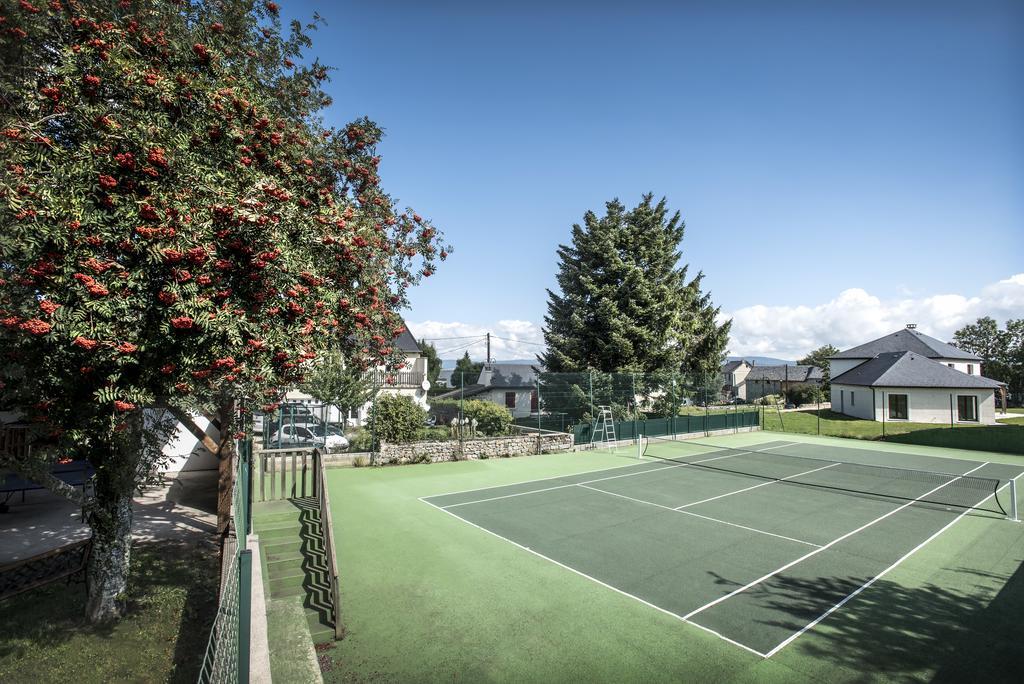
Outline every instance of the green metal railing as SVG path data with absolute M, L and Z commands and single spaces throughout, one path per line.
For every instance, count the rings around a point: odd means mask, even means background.
M 247 440 L 236 442 L 232 499 L 232 526 L 235 530 L 237 545 L 229 561 L 227 572 L 223 575 L 217 614 L 211 631 L 198 681 L 202 684 L 243 684 L 249 681 L 252 575 L 252 551 L 246 548 L 246 539 L 251 527 L 251 468 L 252 442 Z

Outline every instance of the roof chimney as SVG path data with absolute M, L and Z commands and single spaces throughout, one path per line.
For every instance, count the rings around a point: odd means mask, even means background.
M 916 323 L 906 323 L 906 328 L 910 330 L 916 329 L 917 325 Z

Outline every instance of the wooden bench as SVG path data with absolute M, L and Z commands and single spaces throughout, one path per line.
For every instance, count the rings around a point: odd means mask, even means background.
M 76 542 L 21 560 L 0 566 L 0 601 L 29 590 L 65 578 L 70 585 L 70 581 L 84 581 L 93 539 L 91 538 Z

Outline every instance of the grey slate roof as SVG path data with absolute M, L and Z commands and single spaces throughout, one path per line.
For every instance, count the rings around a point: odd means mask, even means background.
M 823 377 L 822 370 L 816 366 L 800 365 L 793 365 L 787 366 L 780 365 L 776 366 L 754 366 L 745 378 L 747 382 L 753 381 L 758 382 L 763 380 L 770 382 L 806 382 L 821 381 Z
M 743 360 L 737 360 L 728 362 L 721 367 L 721 371 L 723 374 L 732 372 L 745 363 Z
M 981 362 L 980 358 L 968 352 L 912 329 L 905 329 L 838 353 L 830 358 L 835 359 L 870 359 L 884 353 L 908 351 L 930 359 L 943 358 Z
M 504 388 L 535 387 L 537 380 L 537 375 L 532 365 L 524 364 L 505 364 L 495 363 L 490 365 L 493 370 L 490 379 L 490 386 Z
M 409 353 L 422 353 L 422 350 L 407 328 L 395 339 L 395 344 L 399 350 Z
M 492 388 L 485 385 L 477 384 L 464 386 L 466 388 L 458 388 L 436 396 L 435 399 L 450 399 L 469 398 L 484 393 Z
M 847 385 L 877 387 L 920 387 L 960 389 L 995 389 L 1000 387 L 1002 383 L 977 375 L 969 375 L 951 368 L 946 365 L 916 353 L 907 351 L 882 353 L 832 379 L 833 385 Z

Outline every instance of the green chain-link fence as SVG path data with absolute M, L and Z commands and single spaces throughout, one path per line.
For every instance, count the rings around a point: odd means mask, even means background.
M 232 499 L 232 523 L 237 544 L 227 563 L 227 572 L 223 574 L 217 614 L 211 631 L 198 681 L 202 684 L 244 684 L 249 680 L 249 661 L 252 571 L 252 553 L 246 546 L 246 538 L 250 528 L 251 485 L 250 474 L 252 444 L 249 440 L 236 442 Z

